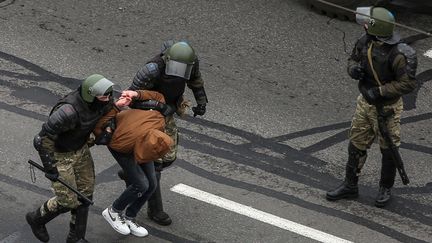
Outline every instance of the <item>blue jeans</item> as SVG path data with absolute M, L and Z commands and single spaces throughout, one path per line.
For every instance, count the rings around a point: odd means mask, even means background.
M 115 211 L 120 212 L 126 209 L 125 216 L 128 218 L 135 218 L 137 214 L 145 203 L 148 200 L 155 190 L 157 185 L 157 180 L 153 162 L 141 164 L 137 164 L 134 158 L 133 154 L 126 154 L 117 152 L 111 149 L 109 149 L 113 156 L 127 175 L 128 186 L 118 198 L 113 203 L 112 207 Z

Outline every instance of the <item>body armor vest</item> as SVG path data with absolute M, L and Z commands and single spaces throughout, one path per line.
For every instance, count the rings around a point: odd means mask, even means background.
M 81 98 L 79 90 L 76 90 L 60 100 L 54 107 L 50 114 L 54 111 L 56 107 L 66 103 L 72 105 L 76 111 L 78 115 L 78 123 L 76 127 L 72 130 L 60 134 L 59 133 L 55 142 L 55 146 L 57 151 L 62 152 L 68 152 L 77 150 L 82 147 L 86 143 L 88 138 L 90 134 L 94 129 L 99 119 L 108 111 L 112 108 L 112 104 L 106 105 L 103 109 L 95 110 L 91 110 L 88 103 L 87 103 Z
M 392 81 L 396 79 L 395 73 L 392 69 L 393 57 L 392 55 L 393 49 L 396 45 L 389 45 L 385 44 L 381 45 L 374 44 L 372 50 L 372 60 L 373 66 L 380 80 L 381 84 L 384 84 L 388 82 Z M 380 86 L 377 82 L 374 77 L 371 66 L 369 65 L 368 56 L 367 54 L 370 43 L 363 46 L 362 53 L 362 63 L 366 68 L 365 80 L 371 83 L 375 86 Z
M 163 94 L 165 98 L 167 104 L 173 105 L 177 108 L 177 104 L 181 98 L 185 90 L 187 80 L 183 78 L 178 77 L 165 74 L 165 63 L 160 54 L 148 62 L 153 62 L 157 64 L 160 72 L 158 79 L 154 82 L 155 86 L 151 90 L 157 91 Z M 192 69 L 191 79 L 195 79 L 195 65 L 193 71 Z
M 372 64 L 375 71 L 382 85 L 392 81 L 396 80 L 396 73 L 393 69 L 392 65 L 395 57 L 397 53 L 397 44 L 392 45 L 388 44 L 381 44 L 373 43 L 371 54 L 372 58 Z M 365 67 L 365 76 L 363 81 L 358 83 L 360 86 L 364 86 L 368 89 L 380 86 L 378 82 L 376 81 L 370 64 L 368 58 L 368 50 L 372 42 L 372 41 L 366 39 L 366 37 L 362 43 L 361 56 L 361 60 L 360 62 L 363 67 Z M 381 97 L 381 102 L 385 104 L 390 104 L 396 102 L 399 98 L 389 98 Z

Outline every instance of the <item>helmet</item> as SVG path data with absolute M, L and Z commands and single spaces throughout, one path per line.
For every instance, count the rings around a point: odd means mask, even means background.
M 82 82 L 81 87 L 81 96 L 85 101 L 90 103 L 93 102 L 95 97 L 98 96 L 102 96 L 107 95 L 113 91 L 113 86 L 114 84 L 103 76 L 99 74 L 93 74 L 88 77 Z
M 375 7 L 371 9 L 371 18 L 368 24 L 368 28 L 367 30 L 368 34 L 380 37 L 389 37 L 393 35 L 393 33 L 395 25 L 395 19 L 392 13 L 386 9 L 381 7 Z M 381 21 L 384 20 L 388 22 Z
M 181 41 L 183 42 L 178 42 L 172 45 L 165 53 L 164 58 L 166 64 L 165 73 L 168 75 L 176 76 L 182 78 L 189 79 L 191 74 L 192 68 L 195 63 L 196 58 L 197 58 L 195 53 L 192 47 L 188 43 Z
M 356 22 L 362 25 L 366 25 L 366 30 L 368 34 L 374 36 L 379 40 L 389 44 L 394 44 L 400 41 L 400 36 L 394 32 L 395 24 L 395 19 L 393 14 L 388 10 L 384 8 L 380 7 L 360 7 L 355 11 L 359 14 L 356 14 Z

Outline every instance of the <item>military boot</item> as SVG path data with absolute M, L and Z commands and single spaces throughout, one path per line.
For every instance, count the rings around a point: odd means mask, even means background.
M 348 149 L 349 154 L 348 161 L 346 165 L 346 173 L 344 182 L 336 188 L 332 190 L 327 192 L 326 195 L 327 200 L 332 201 L 338 200 L 346 198 L 358 198 L 358 175 L 360 172 L 360 170 L 365 161 L 367 156 L 366 152 L 358 149 L 350 142 Z
M 75 217 L 75 223 L 71 222 L 70 225 L 70 230 L 66 240 L 67 243 L 88 242 L 85 238 L 87 223 L 88 214 L 89 210 L 89 205 L 80 205 L 75 209 L 71 212 L 73 216 L 71 217 Z M 92 196 L 90 196 L 89 199 L 92 199 Z
M 65 212 L 65 210 L 49 211 L 47 207 L 47 202 L 45 202 L 42 206 L 45 213 L 42 216 L 41 209 L 41 208 L 36 209 L 34 212 L 30 212 L 26 214 L 26 219 L 27 223 L 31 226 L 32 231 L 36 238 L 43 242 L 48 242 L 49 240 L 49 235 L 45 225 L 50 221 L 59 215 Z
M 166 226 L 171 224 L 173 222 L 172 221 L 168 214 L 163 211 L 162 197 L 161 194 L 160 181 L 161 173 L 160 171 L 156 171 L 157 183 L 157 187 L 155 191 L 151 196 L 148 201 L 148 207 L 147 214 L 149 218 L 155 222 L 160 225 Z
M 393 160 L 392 153 L 390 149 L 381 149 L 382 157 L 382 163 L 381 174 L 380 183 L 379 181 L 380 188 L 375 201 L 375 206 L 378 207 L 384 207 L 390 201 L 391 197 L 391 188 L 393 187 L 396 175 L 396 169 L 395 164 Z
M 386 206 L 389 201 L 390 201 L 391 197 L 391 189 L 383 186 L 381 186 L 377 195 L 375 202 L 375 206 L 380 208 Z

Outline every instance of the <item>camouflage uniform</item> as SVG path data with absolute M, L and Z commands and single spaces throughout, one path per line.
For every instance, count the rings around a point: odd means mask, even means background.
M 387 149 L 389 145 L 384 140 L 380 132 L 379 131 L 377 118 L 378 116 L 377 111 L 375 106 L 368 103 L 361 94 L 357 98 L 357 105 L 349 133 L 349 140 L 355 147 L 361 150 L 368 150 L 377 137 L 380 148 Z M 384 111 L 386 112 L 390 110 L 394 110 L 394 115 L 388 118 L 388 128 L 392 141 L 396 146 L 400 146 L 401 137 L 400 125 L 401 114 L 403 110 L 403 102 L 401 98 L 396 101 L 396 103 L 384 106 Z
M 34 137 L 34 145 L 39 154 L 44 167 L 46 177 L 52 181 L 52 185 L 55 195 L 34 211 L 26 214 L 26 219 L 31 227 L 34 234 L 39 240 L 45 242 L 49 241 L 49 236 L 45 224 L 61 214 L 69 211 L 71 212 L 70 229 L 67 239 L 67 243 L 78 242 L 87 242 L 84 238 L 86 230 L 89 204 L 84 200 L 80 200 L 78 196 L 56 179 L 60 177 L 69 185 L 76 189 L 85 196 L 91 199 L 94 191 L 95 178 L 94 165 L 88 145 L 89 137 L 99 119 L 112 108 L 112 82 L 99 75 L 92 75 L 86 79 L 78 89 L 70 93 L 60 100 L 53 108 L 47 121 L 42 126 L 42 130 Z
M 178 129 L 175 122 L 174 118 L 171 114 L 171 116 L 167 116 L 165 119 L 166 124 L 165 129 L 165 133 L 170 136 L 173 141 L 173 143 L 170 148 L 170 151 L 162 158 L 155 161 L 158 163 L 164 163 L 168 165 L 169 164 L 176 160 L 177 151 L 178 143 Z
M 378 116 L 377 107 L 382 107 L 383 113 L 392 110 L 393 115 L 387 117 L 387 129 L 390 137 L 397 150 L 401 142 L 400 120 L 403 109 L 402 95 L 412 92 L 416 86 L 416 80 L 415 76 L 417 64 L 416 52 L 409 46 L 401 41 L 399 35 L 393 32 L 394 25 L 390 24 L 395 21 L 390 12 L 383 8 L 373 7 L 370 15 L 378 19 L 369 19 L 365 27 L 367 31 L 356 43 L 348 62 L 348 74 L 354 79 L 359 80 L 360 95 L 357 99 L 357 105 L 349 133 L 348 160 L 346 167 L 344 182 L 334 190 L 328 191 L 326 196 L 328 200 L 338 200 L 344 198 L 353 198 L 358 196 L 358 177 L 367 157 L 367 151 L 375 140 L 379 142 L 382 158 L 381 178 L 379 183 L 380 189 L 375 202 L 376 207 L 383 207 L 390 199 L 390 190 L 394 184 L 396 173 L 396 168 L 391 149 L 382 136 L 378 126 Z M 388 22 L 382 22 L 378 20 L 388 18 Z
M 54 159 L 57 161 L 56 166 L 60 176 L 65 182 L 75 188 L 85 196 L 89 197 L 93 196 L 95 180 L 94 163 L 88 146 L 86 145 L 76 151 L 62 153 L 54 152 Z M 47 205 L 48 210 L 55 211 L 59 205 L 66 208 L 77 208 L 81 203 L 78 199 L 77 195 L 57 181 L 51 183 L 56 196 L 48 200 Z M 75 223 L 75 219 L 73 218 L 71 223 Z

